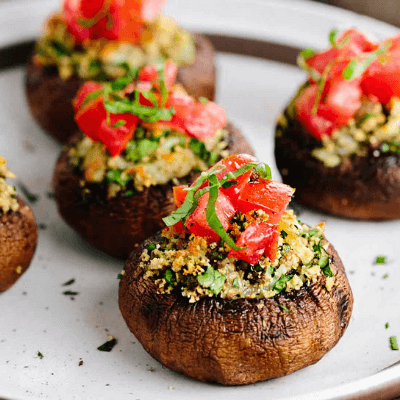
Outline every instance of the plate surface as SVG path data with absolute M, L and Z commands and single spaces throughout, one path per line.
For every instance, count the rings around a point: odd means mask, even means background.
M 250 397 L 282 399 L 316 398 L 321 399 L 386 398 L 400 394 L 400 365 L 387 367 L 397 362 L 400 354 L 389 347 L 389 336 L 396 335 L 400 338 L 400 320 L 398 310 L 400 273 L 398 240 L 400 231 L 400 221 L 379 223 L 351 222 L 302 209 L 298 215 L 308 225 L 326 220 L 326 234 L 338 251 L 347 270 L 355 300 L 353 316 L 348 329 L 339 344 L 317 364 L 284 378 L 242 387 L 225 387 L 193 381 L 164 368 L 147 354 L 126 327 L 117 306 L 118 275 L 124 264 L 93 249 L 81 239 L 58 217 L 54 202 L 50 197 L 52 172 L 61 147 L 40 130 L 30 115 L 25 100 L 23 83 L 24 68 L 16 67 L 0 72 L 0 154 L 8 159 L 10 168 L 18 175 L 16 185 L 20 192 L 22 183 L 39 198 L 32 205 L 37 222 L 41 226 L 37 252 L 30 268 L 14 287 L 0 296 L 0 396 L 16 399 L 75 399 L 196 399 L 216 398 L 236 400 Z M 396 33 L 396 28 L 349 12 L 306 1 L 271 1 L 231 0 L 229 9 L 224 0 L 170 0 L 164 10 L 190 29 L 209 33 L 264 40 L 297 47 L 311 46 L 319 48 L 326 46 L 329 30 L 354 25 L 380 38 Z M 273 156 L 273 136 L 275 119 L 304 78 L 304 74 L 296 67 L 282 63 L 232 54 L 218 53 L 218 102 L 227 109 L 229 118 L 247 134 L 259 158 L 272 166 L 274 177 L 278 178 Z M 0 3 L 0 48 L 33 39 L 39 34 L 42 20 L 59 5 L 57 0 L 20 0 Z M 109 353 L 98 352 L 97 347 L 107 340 L 110 334 L 118 339 L 118 345 Z M 377 266 L 374 262 L 377 255 L 386 256 L 386 264 Z M 76 283 L 66 288 L 62 284 L 74 278 Z M 62 295 L 67 290 L 79 292 L 74 296 Z

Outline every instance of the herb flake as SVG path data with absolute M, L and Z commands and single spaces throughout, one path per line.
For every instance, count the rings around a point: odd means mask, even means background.
M 117 339 L 112 337 L 110 337 L 110 340 L 109 340 L 97 348 L 100 351 L 106 352 L 110 352 L 115 346 L 117 343 Z
M 202 275 L 198 276 L 197 279 L 200 285 L 209 289 L 214 295 L 218 295 L 222 289 L 226 279 L 226 276 L 222 274 L 218 271 L 211 267 L 208 267 L 207 271 Z
M 391 336 L 389 339 L 391 349 L 394 350 L 399 350 L 397 339 L 397 337 L 395 336 Z

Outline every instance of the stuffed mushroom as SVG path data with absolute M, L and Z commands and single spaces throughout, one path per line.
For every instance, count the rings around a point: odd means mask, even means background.
M 164 1 L 148 0 L 142 2 L 127 0 L 97 1 L 81 0 L 77 1 L 63 0 L 62 12 L 52 15 L 45 24 L 44 32 L 37 42 L 34 54 L 28 63 L 26 81 L 26 93 L 29 106 L 34 117 L 41 127 L 56 139 L 65 143 L 77 128 L 73 118 L 74 112 L 71 103 L 81 85 L 87 80 L 103 81 L 116 79 L 146 65 L 171 58 L 179 67 L 177 79 L 190 94 L 197 98 L 205 97 L 213 101 L 215 89 L 215 73 L 214 51 L 210 42 L 203 36 L 190 33 L 178 26 L 174 20 L 159 13 Z
M 197 101 L 185 93 L 181 86 L 174 85 L 176 66 L 169 60 L 159 72 L 155 66 L 148 66 L 140 71 L 136 81 L 125 77 L 111 83 L 100 84 L 95 82 L 88 82 L 81 88 L 75 101 L 76 120 L 81 130 L 74 136 L 63 150 L 57 163 L 54 176 L 54 192 L 59 212 L 66 222 L 94 245 L 115 256 L 127 257 L 135 243 L 139 243 L 162 228 L 162 218 L 168 215 L 173 209 L 172 183 L 192 182 L 200 173 L 228 154 L 253 151 L 238 129 L 227 121 L 225 111 L 215 103 L 205 100 Z
M 0 157 L 0 292 L 3 292 L 10 288 L 22 275 L 28 268 L 34 255 L 36 247 L 38 234 L 35 219 L 31 209 L 22 199 L 17 196 L 14 187 L 6 183 L 5 178 L 15 178 L 15 175 L 7 168 L 6 161 L 3 157 Z
M 332 47 L 316 54 L 312 49 L 304 49 L 299 58 L 299 64 L 308 72 L 308 79 L 290 102 L 284 113 L 279 116 L 276 130 L 275 153 L 277 166 L 285 183 L 296 187 L 296 202 L 343 218 L 370 220 L 387 220 L 400 218 L 400 85 L 400 54 L 399 50 L 400 34 L 377 43 L 354 29 L 349 29 L 336 38 L 336 30 L 330 36 Z
M 285 210 L 294 190 L 287 185 L 271 180 L 269 168 L 247 155 L 235 155 L 222 160 L 190 186 L 180 186 L 173 188 L 177 210 L 164 220 L 167 226 L 162 232 L 151 237 L 132 252 L 122 274 L 119 291 L 119 304 L 122 315 L 131 331 L 150 354 L 165 366 L 198 380 L 233 385 L 247 384 L 283 376 L 317 362 L 338 342 L 348 325 L 352 311 L 353 297 L 341 260 L 333 247 L 324 236 L 324 224 L 320 223 L 312 228 L 300 222 L 293 211 Z

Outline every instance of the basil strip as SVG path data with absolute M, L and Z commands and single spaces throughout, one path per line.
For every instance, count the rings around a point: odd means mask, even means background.
M 218 196 L 220 184 L 215 174 L 214 174 L 209 177 L 209 186 L 210 186 L 208 203 L 206 209 L 206 220 L 209 225 L 220 237 L 229 247 L 235 250 L 242 250 L 247 247 L 238 247 L 223 227 L 221 222 L 217 216 L 215 207 Z
M 185 199 L 181 206 L 167 217 L 163 218 L 163 222 L 168 226 L 172 226 L 187 216 L 195 203 L 194 202 L 195 193 L 200 187 L 208 178 L 210 176 L 206 173 L 203 173 L 198 179 L 193 187 L 191 187 L 188 191 Z
M 364 59 L 360 60 L 354 58 L 347 66 L 344 70 L 342 74 L 343 78 L 347 80 L 351 80 L 356 78 L 362 74 L 380 55 L 386 53 L 389 48 L 393 43 L 389 42 L 382 46 L 375 51 L 366 55 Z
M 222 178 L 220 182 L 220 184 L 221 186 L 225 184 L 229 179 L 235 179 L 242 175 L 248 171 L 252 168 L 257 166 L 257 163 L 253 162 L 251 162 L 244 165 L 235 171 L 231 172 L 227 172 Z
M 141 119 L 148 122 L 156 122 L 159 120 L 171 120 L 174 114 L 173 108 L 166 109 L 162 109 L 145 106 L 135 103 L 130 102 L 118 101 L 111 102 L 109 101 L 105 101 L 104 104 L 107 111 L 116 114 L 130 113 L 131 114 L 136 115 Z
M 99 89 L 97 90 L 92 92 L 87 95 L 82 102 L 79 108 L 81 109 L 87 105 L 87 104 L 96 99 L 103 94 L 104 90 L 105 89 Z
M 336 38 L 338 33 L 338 29 L 332 29 L 329 34 L 329 42 L 331 43 L 332 47 L 337 47 Z
M 266 164 L 264 163 L 260 163 L 262 164 L 258 164 L 254 169 L 254 172 L 259 174 L 263 179 L 267 179 L 268 180 L 272 179 L 272 175 L 270 167 Z

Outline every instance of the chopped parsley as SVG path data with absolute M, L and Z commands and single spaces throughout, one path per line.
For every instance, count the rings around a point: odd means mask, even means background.
M 37 356 L 41 359 L 45 356 L 39 351 L 37 352 Z
M 292 279 L 293 275 L 294 274 L 289 274 L 291 275 L 282 275 L 275 283 L 273 287 L 273 291 L 274 290 L 278 293 L 282 292 L 283 289 L 285 289 L 286 285 L 287 282 Z
M 154 242 L 149 241 L 147 247 L 147 248 L 150 254 L 153 250 L 157 249 L 156 248 L 156 244 L 152 243 Z
M 109 170 L 106 175 L 106 178 L 109 183 L 116 183 L 120 185 L 121 187 L 125 187 L 127 184 L 131 179 L 131 178 L 128 174 L 124 174 L 124 170 Z
M 198 276 L 197 279 L 200 285 L 204 287 L 209 289 L 213 294 L 218 295 L 220 291 L 221 291 L 226 279 L 226 277 L 216 270 L 211 267 L 208 267 L 207 271 L 202 275 Z
M 63 284 L 62 286 L 68 286 L 73 284 L 74 282 L 75 284 L 75 279 L 72 279 L 68 281 Z
M 26 185 L 21 182 L 19 182 L 19 187 L 21 191 L 30 203 L 34 204 L 37 200 L 38 202 L 39 196 L 35 194 L 34 194 L 28 189 Z
M 385 329 L 388 329 L 389 327 L 389 323 L 385 323 Z
M 239 284 L 238 278 L 235 278 L 232 282 L 232 287 L 234 288 L 238 288 L 240 287 Z
M 278 303 L 278 304 L 282 309 L 288 313 L 292 313 L 291 312 L 289 309 L 282 305 Z
M 397 339 L 397 337 L 395 336 L 391 336 L 389 339 L 391 349 L 394 350 L 399 350 Z
M 109 340 L 97 348 L 100 351 L 106 352 L 110 352 L 115 346 L 117 343 L 117 339 L 110 337 L 110 340 Z
M 64 291 L 63 294 L 66 295 L 74 296 L 79 294 L 79 292 L 71 291 Z
M 377 256 L 375 260 L 375 264 L 385 264 L 386 262 L 386 256 Z

